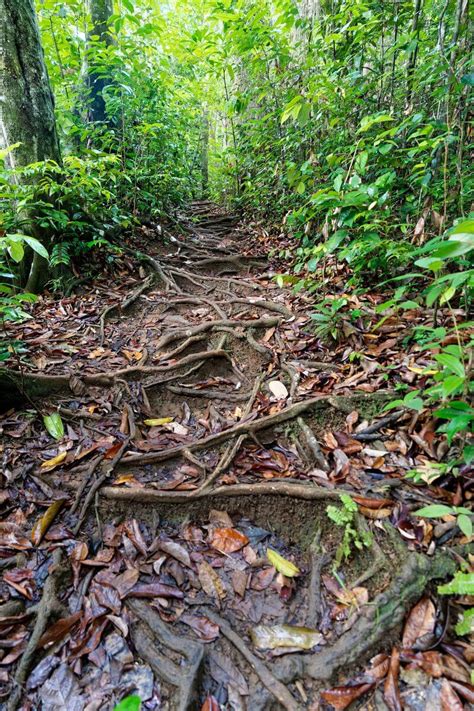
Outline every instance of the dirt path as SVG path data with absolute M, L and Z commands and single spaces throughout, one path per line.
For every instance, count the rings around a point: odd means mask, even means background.
M 317 708 L 318 692 L 380 651 L 389 651 L 407 610 L 420 598 L 429 581 L 454 569 L 452 560 L 440 554 L 430 559 L 407 549 L 395 529 L 385 524 L 402 498 L 399 450 L 383 446 L 406 413 L 380 413 L 391 392 L 376 378 L 357 391 L 362 380 L 314 337 L 306 300 L 277 287 L 268 273 L 269 264 L 247 247 L 253 243 L 234 217 L 205 202 L 194 204 L 166 244 L 141 255 L 140 277 L 124 272 L 125 296 L 122 283 L 103 284 L 97 292 L 105 302 L 97 319 L 97 302 L 86 291 L 82 299 L 47 306 L 60 314 L 52 340 L 23 332 L 36 368 L 9 379 L 8 398 L 27 391 L 41 413 L 59 411 L 66 430 L 55 446 L 35 412 L 10 411 L 3 422 L 7 493 L 5 518 L 0 531 L 4 570 L 2 624 L 17 650 L 3 664 L 8 709 L 15 709 L 22 697 L 28 708 L 109 709 L 127 693 L 138 693 L 148 709 L 197 709 L 208 700 L 206 709 Z M 359 507 L 351 519 L 356 543 L 335 577 L 332 567 L 344 532 L 326 515 L 327 504 L 340 504 L 340 493 L 350 493 Z M 377 667 L 361 692 L 373 692 L 382 667 Z M 115 290 L 121 299 L 107 300 Z

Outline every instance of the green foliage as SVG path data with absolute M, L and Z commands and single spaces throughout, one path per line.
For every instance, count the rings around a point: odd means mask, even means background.
M 135 695 L 131 695 L 123 699 L 120 703 L 115 706 L 114 711 L 140 711 L 141 705 L 141 698 Z
M 337 526 L 343 529 L 343 538 L 337 549 L 335 557 L 335 568 L 339 567 L 342 562 L 350 557 L 354 548 L 360 550 L 364 547 L 370 547 L 372 543 L 372 537 L 370 533 L 358 529 L 355 523 L 355 519 L 357 512 L 357 505 L 349 495 L 341 494 L 340 496 L 342 507 L 338 507 L 333 505 L 327 505 L 326 511 L 329 518 Z
M 471 537 L 473 532 L 473 526 L 471 517 L 472 513 L 469 509 L 462 507 L 449 506 L 440 504 L 434 504 L 422 508 L 415 512 L 416 515 L 428 518 L 436 518 L 448 515 L 455 515 L 456 517 L 457 524 L 466 537 Z
M 465 573 L 458 571 L 455 575 L 452 581 L 446 584 L 438 586 L 438 594 L 455 595 L 474 595 L 474 573 Z

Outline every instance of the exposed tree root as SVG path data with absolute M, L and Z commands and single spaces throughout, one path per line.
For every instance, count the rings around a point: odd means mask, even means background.
M 196 697 L 197 685 L 203 654 L 203 645 L 181 635 L 175 635 L 170 628 L 149 605 L 142 601 L 131 599 L 127 601 L 127 605 L 132 611 L 144 624 L 136 626 L 132 630 L 132 638 L 139 654 L 152 668 L 155 673 L 169 683 L 179 688 L 179 701 L 174 706 L 175 711 L 185 711 L 196 708 Z M 145 625 L 162 645 L 186 658 L 185 664 L 176 664 L 170 660 L 158 650 L 156 645 L 144 629 Z
M 292 481 L 273 481 L 251 484 L 226 485 L 198 493 L 194 490 L 188 491 L 162 491 L 149 487 L 122 487 L 106 486 L 101 489 L 101 495 L 108 500 L 122 501 L 151 504 L 160 502 L 169 503 L 187 503 L 201 499 L 218 497 L 233 498 L 243 496 L 261 496 L 265 495 L 286 496 L 306 500 L 335 500 L 340 501 L 340 495 L 351 493 L 348 489 L 340 489 L 325 488 L 310 484 L 305 484 Z M 371 501 L 378 502 L 376 497 Z
M 157 349 L 160 349 L 172 342 L 181 338 L 188 338 L 224 327 L 233 329 L 242 328 L 266 328 L 278 325 L 280 323 L 280 319 L 276 317 L 270 317 L 246 321 L 242 320 L 224 319 L 213 321 L 208 321 L 189 328 L 178 329 L 163 336 L 156 345 Z
M 62 553 L 61 549 L 56 549 L 53 554 L 52 559 L 52 565 L 45 583 L 43 589 L 41 600 L 36 611 L 36 619 L 34 627 L 25 649 L 16 670 L 13 688 L 6 707 L 8 711 L 16 711 L 21 699 L 26 681 L 32 665 L 34 661 L 39 640 L 46 630 L 51 617 L 58 605 L 57 596 L 58 575 L 62 570 L 61 563 L 62 557 Z
M 155 281 L 155 275 L 151 275 L 136 289 L 120 303 L 111 305 L 104 309 L 100 317 L 99 324 L 100 329 L 99 334 L 99 343 L 102 347 L 105 337 L 105 324 L 107 316 L 116 310 L 123 312 L 136 301 L 140 297 L 142 293 L 149 289 Z
M 211 400 L 224 400 L 228 402 L 242 402 L 248 400 L 248 393 L 218 391 L 203 389 L 195 389 L 191 387 L 187 387 L 176 385 L 168 385 L 167 390 L 174 393 L 196 398 L 205 398 Z
M 250 665 L 253 670 L 257 675 L 264 686 L 283 707 L 289 711 L 297 711 L 302 708 L 283 683 L 278 680 L 261 660 L 252 653 L 244 641 L 230 626 L 224 619 L 208 608 L 205 608 L 205 614 L 211 621 L 218 625 L 222 633 L 240 653 Z
M 318 410 L 330 406 L 344 412 L 351 411 L 354 403 L 364 399 L 368 400 L 377 399 L 385 400 L 389 391 L 380 391 L 376 394 L 364 394 L 344 397 L 318 396 L 292 405 L 275 414 L 269 415 L 253 421 L 242 421 L 229 429 L 183 445 L 158 452 L 152 452 L 144 454 L 129 454 L 124 457 L 124 463 L 151 463 L 162 462 L 180 456 L 183 450 L 195 451 L 199 449 L 209 448 L 237 435 L 255 432 L 272 427 L 283 422 L 296 418 L 304 412 L 311 410 Z
M 417 553 L 408 553 L 404 545 L 404 554 L 400 558 L 400 566 L 389 588 L 360 610 L 358 618 L 350 630 L 345 633 L 333 644 L 311 656 L 293 655 L 291 659 L 278 661 L 276 675 L 287 682 L 295 678 L 309 677 L 316 680 L 327 681 L 340 669 L 356 664 L 362 664 L 368 654 L 374 655 L 387 639 L 388 633 L 402 623 L 406 613 L 421 596 L 431 580 L 442 579 L 455 573 L 457 563 L 448 553 L 441 552 L 430 558 Z

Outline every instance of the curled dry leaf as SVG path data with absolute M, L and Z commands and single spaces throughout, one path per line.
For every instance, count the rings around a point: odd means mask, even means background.
M 162 426 L 164 425 L 172 422 L 174 418 L 172 417 L 163 417 L 161 418 L 153 418 L 144 420 L 144 424 L 150 427 L 158 426 Z
M 210 545 L 214 548 L 225 553 L 230 553 L 238 551 L 246 545 L 250 541 L 246 536 L 235 529 L 231 528 L 217 528 L 212 533 L 210 541 Z
M 323 637 L 318 631 L 309 628 L 287 625 L 278 625 L 272 626 L 260 625 L 251 629 L 249 633 L 254 646 L 258 649 L 273 649 L 286 647 L 296 649 L 308 650 L 325 641 Z
M 67 452 L 63 451 L 54 457 L 45 461 L 41 463 L 41 468 L 44 472 L 51 471 L 55 468 L 65 460 L 67 456 Z
M 37 520 L 32 529 L 31 539 L 34 545 L 39 545 L 45 534 L 51 525 L 57 515 L 65 503 L 66 499 L 59 499 L 51 504 L 41 518 Z
M 216 699 L 213 695 L 208 695 L 204 703 L 201 708 L 201 711 L 220 711 L 220 706 Z
M 394 647 L 391 655 L 389 668 L 384 687 L 384 699 L 390 711 L 402 711 L 402 706 L 398 682 L 399 673 L 400 657 L 398 649 Z
M 173 586 L 162 583 L 151 583 L 147 584 L 141 584 L 133 587 L 128 594 L 128 597 L 143 598 L 150 598 L 159 597 L 179 599 L 184 599 L 184 594 L 179 589 Z

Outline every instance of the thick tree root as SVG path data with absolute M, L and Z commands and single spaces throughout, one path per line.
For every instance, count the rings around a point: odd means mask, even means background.
M 430 582 L 454 574 L 457 566 L 455 559 L 445 552 L 437 553 L 432 559 L 417 553 L 407 553 L 404 545 L 405 557 L 400 559 L 401 565 L 389 588 L 362 609 L 355 624 L 332 645 L 310 656 L 294 655 L 276 663 L 276 675 L 282 680 L 287 681 L 308 676 L 314 680 L 327 681 L 340 669 L 363 663 L 368 655 L 374 655 L 388 639 L 389 633 L 402 623 L 406 613 L 421 596 Z
M 276 678 L 262 661 L 252 653 L 244 641 L 230 626 L 227 622 L 213 611 L 206 607 L 205 613 L 208 618 L 219 626 L 221 632 L 241 654 L 246 660 L 257 675 L 264 686 L 277 701 L 288 711 L 298 711 L 301 707 L 283 683 Z
M 185 711 L 196 708 L 196 694 L 199 675 L 204 651 L 202 645 L 182 635 L 175 635 L 171 630 L 170 626 L 163 622 L 157 613 L 147 604 L 140 600 L 128 600 L 127 605 L 138 618 L 142 621 L 143 625 L 135 625 L 132 629 L 132 638 L 139 654 L 152 668 L 155 673 L 166 681 L 179 689 L 179 700 L 173 707 L 174 711 Z M 178 666 L 158 650 L 156 644 L 147 632 L 146 627 L 151 632 L 161 644 L 185 658 L 186 662 Z
M 183 450 L 194 451 L 213 447 L 237 435 L 255 433 L 298 417 L 304 412 L 332 407 L 343 412 L 352 411 L 354 402 L 358 402 L 362 399 L 369 401 L 376 399 L 384 400 L 389 395 L 389 391 L 380 391 L 376 394 L 360 394 L 356 396 L 318 396 L 292 405 L 275 414 L 269 415 L 253 421 L 242 421 L 229 429 L 183 445 L 158 452 L 152 452 L 144 454 L 130 454 L 123 457 L 123 462 L 127 464 L 133 463 L 137 464 L 154 463 L 166 461 L 181 456 Z
M 26 681 L 35 657 L 38 643 L 40 639 L 46 630 L 51 616 L 57 607 L 57 583 L 58 573 L 62 570 L 61 566 L 62 554 L 61 549 L 56 549 L 53 554 L 52 567 L 44 585 L 41 600 L 36 611 L 36 621 L 31 635 L 16 670 L 14 681 L 14 685 L 6 707 L 7 711 L 14 711 L 18 708 Z

